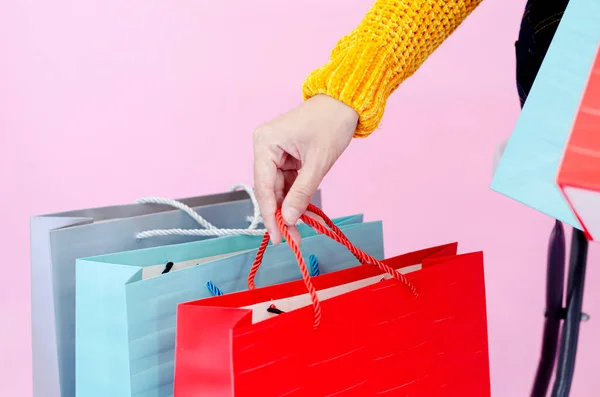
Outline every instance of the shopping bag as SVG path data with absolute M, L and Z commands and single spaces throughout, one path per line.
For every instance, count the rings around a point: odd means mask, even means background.
M 212 296 L 208 283 L 214 284 L 224 294 L 246 289 L 246 276 L 261 245 L 261 237 L 232 236 L 216 239 L 133 251 L 78 260 L 76 272 L 77 287 L 76 324 L 76 388 L 78 396 L 94 397 L 117 396 L 150 396 L 155 397 L 172 396 L 173 388 L 175 331 L 177 304 Z M 316 256 L 321 274 L 357 265 L 358 261 L 346 250 L 334 242 L 317 235 L 304 224 L 298 227 L 304 237 L 302 244 L 307 254 Z M 264 257 L 265 262 L 256 279 L 260 286 L 300 279 L 301 275 L 294 256 L 283 243 L 278 246 L 269 246 Z M 339 224 L 350 240 L 360 248 L 377 257 L 383 257 L 383 235 L 381 222 Z M 162 275 L 169 261 L 172 270 Z
M 367 258 L 370 264 L 343 270 L 314 278 L 308 277 L 302 255 L 296 255 L 304 280 L 181 304 L 178 308 L 174 397 L 275 396 L 305 397 L 338 395 L 362 397 L 377 396 L 490 396 L 485 294 L 482 252 L 455 256 L 456 245 L 447 245 L 380 261 Z M 355 246 L 344 243 L 356 253 Z M 290 243 L 296 254 L 300 251 Z
M 557 184 L 558 169 L 587 83 L 600 40 L 600 3 L 595 0 L 570 0 L 539 71 L 497 168 L 491 185 L 492 189 L 574 227 L 580 229 L 581 225 Z
M 565 151 L 559 171 L 557 181 L 587 236 L 589 240 L 600 241 L 600 185 L 600 49 L 596 57 L 577 115 L 572 131 L 566 145 Z
M 147 204 L 126 205 L 80 210 L 32 217 L 31 222 L 31 275 L 32 311 L 33 397 L 75 397 L 75 259 L 79 258 L 129 250 L 199 240 L 207 237 L 177 235 L 137 240 L 136 233 L 157 228 L 197 228 L 198 224 L 185 213 L 165 205 Z M 246 218 L 253 214 L 253 202 L 243 190 L 205 196 L 188 198 L 178 201 L 192 208 L 201 216 L 222 228 L 244 228 L 248 226 Z M 321 197 L 319 192 L 313 200 L 320 204 Z

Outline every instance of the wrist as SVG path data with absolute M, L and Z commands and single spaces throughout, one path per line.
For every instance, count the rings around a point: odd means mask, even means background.
M 309 75 L 303 86 L 303 93 L 305 100 L 320 95 L 325 95 L 335 99 L 353 109 L 358 116 L 358 123 L 355 132 L 355 137 L 366 137 L 377 128 L 382 118 L 388 97 L 397 85 L 396 77 L 390 72 L 394 61 L 394 55 L 387 44 L 370 41 L 356 43 L 335 52 L 329 62 Z
M 327 107 L 327 112 L 330 114 L 343 125 L 349 129 L 356 130 L 359 122 L 359 113 L 352 107 L 332 96 L 325 94 L 318 94 L 307 99 L 306 101 Z
M 348 105 L 336 98 L 326 94 L 318 94 L 306 100 L 312 102 L 318 102 L 325 103 L 339 116 L 345 121 L 353 124 L 356 126 L 358 123 L 359 114 L 352 106 Z

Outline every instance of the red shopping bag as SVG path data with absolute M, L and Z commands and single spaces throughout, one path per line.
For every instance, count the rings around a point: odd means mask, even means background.
M 557 182 L 583 228 L 587 238 L 593 241 L 600 241 L 600 216 L 597 215 L 600 203 L 600 52 L 599 48 L 590 75 L 568 140 L 564 150 L 563 158 L 558 173 Z
M 206 396 L 214 397 L 287 396 L 291 397 L 336 396 L 352 397 L 385 396 L 464 396 L 484 397 L 490 394 L 485 295 L 482 252 L 456 256 L 456 244 L 416 252 L 380 262 L 360 252 L 341 236 L 324 229 L 308 218 L 305 222 L 349 247 L 366 265 L 324 275 L 310 279 L 298 247 L 286 236 L 298 259 L 304 280 L 182 304 L 178 307 L 175 367 L 175 397 Z

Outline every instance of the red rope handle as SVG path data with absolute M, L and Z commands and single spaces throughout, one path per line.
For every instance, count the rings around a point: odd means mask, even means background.
M 266 234 L 265 235 L 258 250 L 256 258 L 249 272 L 248 281 L 248 288 L 251 290 L 256 288 L 254 281 L 259 267 L 262 262 L 262 260 L 270 239 L 270 235 Z M 337 240 L 340 244 L 353 246 L 348 240 L 347 244 L 341 242 L 340 238 L 347 241 L 347 239 L 341 230 L 334 224 L 332 220 L 317 207 L 311 205 L 308 210 L 321 217 L 327 226 L 339 237 Z M 375 263 L 377 260 L 365 253 L 355 248 L 354 250 L 350 249 L 350 250 L 360 263 Z M 318 226 L 311 226 L 315 231 L 318 227 L 322 227 L 319 222 Z M 305 217 L 311 220 L 308 222 L 313 222 L 312 218 L 307 216 Z M 284 224 L 284 228 L 287 229 L 287 228 Z
M 415 286 L 402 274 L 380 261 L 354 246 L 342 232 L 338 235 L 327 229 L 315 220 L 307 216 L 303 216 L 303 221 L 321 234 L 323 234 L 348 248 L 359 260 L 363 264 L 371 264 L 378 267 L 386 273 L 390 274 L 395 279 L 407 286 L 415 297 L 419 295 Z M 318 215 L 321 216 L 322 212 Z
M 329 229 L 314 219 L 304 214 L 301 217 L 302 221 L 311 227 L 319 233 L 323 234 L 348 248 L 353 255 L 358 259 L 361 264 L 365 264 L 369 263 L 378 267 L 408 287 L 414 296 L 418 296 L 415 286 L 403 275 L 371 256 L 354 246 L 337 226 L 317 207 L 311 204 L 307 210 L 321 217 L 325 222 Z M 280 209 L 275 213 L 278 226 L 296 258 L 305 284 L 310 295 L 313 307 L 314 321 L 314 327 L 317 328 L 321 320 L 321 308 L 317 293 L 315 288 L 311 281 L 309 272 L 298 245 L 294 242 L 284 221 Z M 266 233 L 258 250 L 256 258 L 250 270 L 248 278 L 248 286 L 251 290 L 256 288 L 254 281 L 259 267 L 262 262 L 270 237 L 268 233 Z
M 257 252 L 256 257 L 249 272 L 248 279 L 248 287 L 251 291 L 256 288 L 255 283 L 255 278 L 259 267 L 262 262 L 265 252 L 270 240 L 270 237 L 268 233 L 265 234 Z

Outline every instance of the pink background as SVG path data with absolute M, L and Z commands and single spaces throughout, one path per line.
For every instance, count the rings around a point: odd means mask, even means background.
M 3 0 L 0 6 L 0 155 L 2 285 L 0 292 L 0 396 L 31 396 L 28 217 L 33 214 L 127 202 L 144 195 L 183 196 L 223 191 L 233 182 L 252 182 L 252 128 L 299 103 L 301 81 L 310 70 L 325 61 L 337 38 L 357 25 L 371 0 L 260 0 L 214 1 L 202 0 L 56 1 Z M 552 220 L 488 190 L 494 146 L 511 132 L 519 110 L 514 80 L 514 45 L 524 0 L 488 0 L 391 99 L 381 130 L 368 139 L 356 141 L 323 183 L 325 209 L 333 216 L 364 211 L 368 219 L 384 219 L 388 255 L 450 241 L 460 240 L 462 251 L 485 250 L 491 363 L 494 396 L 523 396 L 528 394 L 538 357 L 543 317 L 545 251 Z M 592 320 L 583 325 L 573 396 L 596 396 L 600 385 L 595 359 L 600 355 L 598 314 L 600 267 L 594 265 L 599 253 L 594 249 L 590 258 L 585 310 L 592 313 Z

